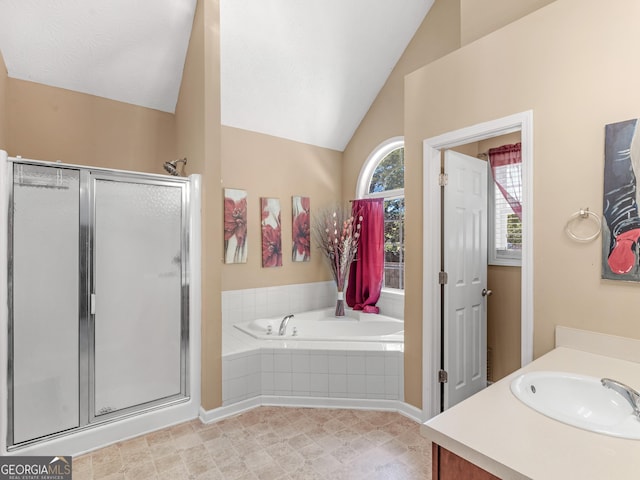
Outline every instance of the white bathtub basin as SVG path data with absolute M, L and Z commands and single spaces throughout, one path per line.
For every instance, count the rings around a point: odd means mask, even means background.
M 599 378 L 569 373 L 540 371 L 523 374 L 511 382 L 511 390 L 516 397 L 531 408 L 551 418 L 576 427 L 603 434 L 630 439 L 640 439 L 640 420 L 636 417 L 630 404 L 622 395 L 602 385 Z
M 404 322 L 387 316 L 374 314 L 365 314 L 349 310 L 346 316 L 336 318 L 333 309 L 323 309 L 306 312 L 296 313 L 288 322 L 285 335 L 281 337 L 278 333 L 282 317 L 258 319 L 233 325 L 238 329 L 256 338 L 266 340 L 335 341 L 404 342 Z

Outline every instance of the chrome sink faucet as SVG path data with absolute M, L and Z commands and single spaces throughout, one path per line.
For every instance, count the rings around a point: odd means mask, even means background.
M 281 322 L 279 329 L 279 336 L 283 336 L 286 335 L 286 331 L 287 325 L 289 320 L 295 316 L 293 314 L 289 314 L 284 317 Z
M 640 422 L 640 393 L 634 389 L 622 383 L 612 379 L 606 378 L 602 378 L 601 382 L 604 387 L 609 388 L 615 391 L 621 395 L 631 404 L 634 413 Z

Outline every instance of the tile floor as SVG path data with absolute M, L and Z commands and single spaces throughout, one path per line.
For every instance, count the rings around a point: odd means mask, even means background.
M 110 480 L 121 479 L 143 480 L 148 479 L 207 479 L 238 480 L 242 479 L 291 480 L 297 479 L 370 480 L 431 479 L 431 443 L 419 435 L 419 424 L 397 413 L 354 410 L 272 407 L 261 407 L 212 424 L 202 424 L 198 419 L 113 445 L 73 459 L 73 480 L 98 479 Z

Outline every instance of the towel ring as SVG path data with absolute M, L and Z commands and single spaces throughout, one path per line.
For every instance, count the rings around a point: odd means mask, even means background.
M 600 235 L 602 223 L 600 218 L 596 213 L 592 212 L 588 209 L 582 209 L 574 213 L 567 222 L 565 229 L 568 236 L 572 239 L 579 242 L 589 242 L 595 239 Z M 591 222 L 595 224 L 596 229 L 594 233 L 587 235 L 578 234 L 573 230 L 577 224 L 584 220 L 591 220 Z

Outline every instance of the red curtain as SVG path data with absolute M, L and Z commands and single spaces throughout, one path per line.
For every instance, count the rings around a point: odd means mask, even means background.
M 521 191 L 521 166 L 522 162 L 521 153 L 521 143 L 515 143 L 517 144 L 505 145 L 495 148 L 489 149 L 489 160 L 492 170 L 494 180 L 503 196 L 510 206 L 513 212 L 522 220 Z
M 347 304 L 355 310 L 361 310 L 366 313 L 379 313 L 379 308 L 374 305 L 379 299 L 383 281 L 384 267 L 384 199 L 363 199 L 353 201 L 352 210 L 354 217 L 362 216 L 360 239 L 356 259 L 351 265 L 346 295 Z

